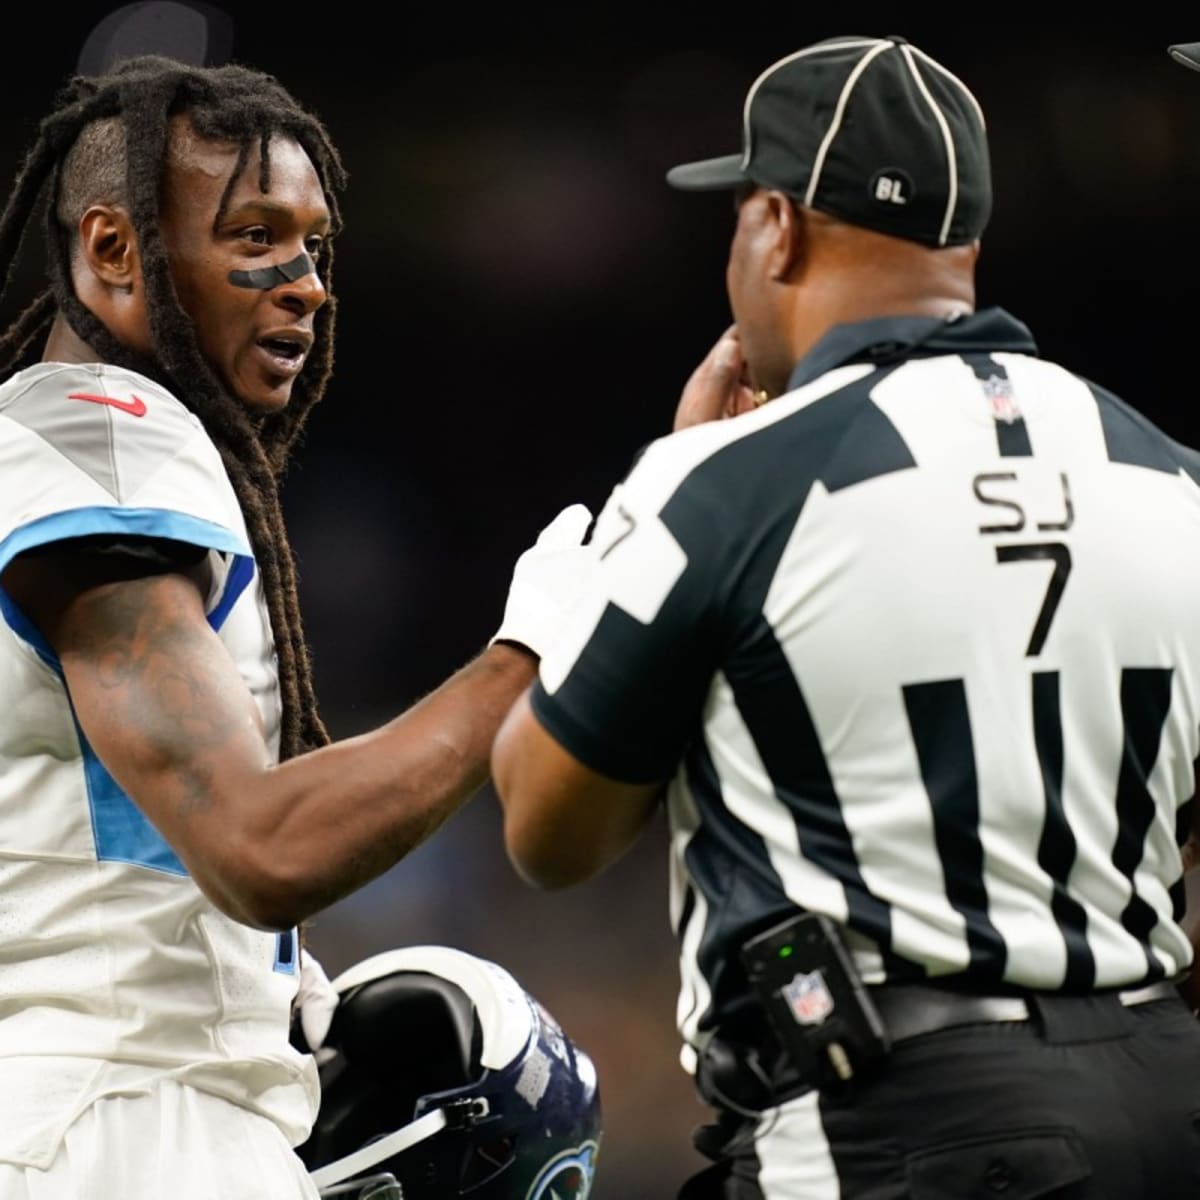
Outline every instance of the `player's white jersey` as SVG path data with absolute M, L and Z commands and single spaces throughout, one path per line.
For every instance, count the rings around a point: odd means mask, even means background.
M 1025 328 L 995 309 L 945 326 L 925 318 L 869 322 L 836 330 L 796 369 L 792 391 L 747 416 L 695 428 L 651 444 L 596 522 L 602 587 L 561 644 L 544 660 L 532 703 L 542 722 L 585 763 L 611 777 L 642 783 L 671 777 L 674 908 L 684 973 L 679 1025 L 688 1040 L 752 1008 L 737 950 L 747 936 L 803 907 L 843 922 L 868 981 L 960 975 L 972 986 L 1088 990 L 1172 977 L 1192 960 L 1183 929 L 1180 843 L 1200 737 L 1200 461 L 1125 404 L 1058 366 L 1040 360 Z
M 304 1138 L 315 1113 L 318 1083 L 311 1060 L 288 1045 L 289 1010 L 297 985 L 298 951 L 295 933 L 276 935 L 248 928 L 225 917 L 202 895 L 170 847 L 106 770 L 75 721 L 55 653 L 10 599 L 0 591 L 0 700 L 5 714 L 0 726 L 0 1161 L 35 1166 L 50 1162 L 65 1126 L 93 1099 L 107 1093 L 133 1091 L 166 1074 L 276 1119 L 295 1144 Z M 85 535 L 150 535 L 206 548 L 214 579 L 206 605 L 209 622 L 230 652 L 258 705 L 271 746 L 277 753 L 280 707 L 273 639 L 241 512 L 219 454 L 197 419 L 175 398 L 142 375 L 110 366 L 45 363 L 21 372 L 0 389 L 0 571 L 20 552 Z

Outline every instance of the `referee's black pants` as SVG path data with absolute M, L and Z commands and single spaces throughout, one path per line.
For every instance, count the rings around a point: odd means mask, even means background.
M 1059 998 L 1035 1004 L 1037 1019 L 955 1027 L 901 1041 L 880 1069 L 847 1093 L 807 1092 L 755 1117 L 724 1113 L 716 1126 L 705 1127 L 696 1143 L 717 1162 L 685 1185 L 678 1200 L 1198 1200 L 1200 1196 L 1200 1024 L 1181 1001 L 1161 1000 L 1125 1009 L 1084 999 Z

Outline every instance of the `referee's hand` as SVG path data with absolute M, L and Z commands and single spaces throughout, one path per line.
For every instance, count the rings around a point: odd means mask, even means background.
M 673 429 L 677 431 L 690 426 L 733 416 L 752 410 L 766 399 L 766 394 L 755 389 L 751 382 L 736 325 L 731 325 L 720 337 L 691 376 L 684 388 L 676 410 Z

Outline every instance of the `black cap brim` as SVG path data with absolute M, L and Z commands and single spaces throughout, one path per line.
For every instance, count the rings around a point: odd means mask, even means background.
M 668 184 L 681 190 L 702 191 L 728 189 L 737 187 L 748 179 L 742 168 L 743 155 L 736 154 L 679 165 L 669 170 L 666 177 Z
M 1200 71 L 1200 42 L 1173 45 L 1168 48 L 1168 53 L 1176 61 L 1193 70 Z

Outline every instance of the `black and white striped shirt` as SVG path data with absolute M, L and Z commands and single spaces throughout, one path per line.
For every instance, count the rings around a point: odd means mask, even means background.
M 788 393 L 752 413 L 654 441 L 607 502 L 593 536 L 602 557 L 602 586 L 543 668 L 532 701 L 542 723 L 583 762 L 614 779 L 642 783 L 671 777 L 672 908 L 681 948 L 680 1030 L 688 1044 L 746 1010 L 749 995 L 736 951 L 747 935 L 802 907 L 841 921 L 867 981 L 958 976 L 972 985 L 1077 990 L 1134 985 L 1173 975 L 1190 962 L 1179 855 L 1200 738 L 1200 460 L 1118 399 L 1038 356 L 1027 328 L 995 308 L 949 322 L 928 318 L 882 319 L 834 328 L 795 369 Z

